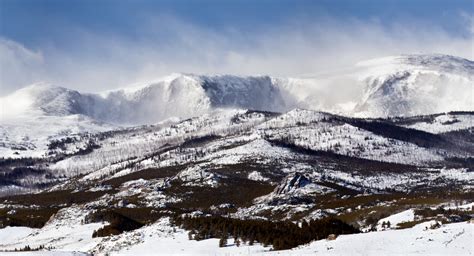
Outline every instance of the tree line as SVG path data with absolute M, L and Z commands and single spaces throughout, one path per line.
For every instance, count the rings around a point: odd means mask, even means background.
M 233 237 L 236 245 L 240 245 L 240 241 L 253 245 L 256 241 L 266 247 L 271 245 L 274 250 L 281 250 L 293 248 L 310 242 L 316 240 L 325 239 L 330 235 L 351 234 L 360 232 L 358 229 L 338 219 L 330 217 L 317 220 L 303 221 L 301 225 L 288 221 L 248 220 L 236 219 L 217 216 L 201 216 L 197 217 L 183 216 L 178 216 L 173 218 L 174 224 L 189 231 L 188 235 L 189 239 L 198 240 L 213 238 L 219 238 L 219 246 L 223 247 L 226 246 L 228 238 Z

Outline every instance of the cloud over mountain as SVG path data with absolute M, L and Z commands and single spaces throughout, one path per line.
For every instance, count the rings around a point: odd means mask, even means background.
M 145 19 L 132 38 L 112 33 L 97 33 L 73 26 L 66 29 L 74 32 L 74 39 L 62 43 L 50 42 L 32 47 L 5 38 L 0 41 L 0 56 L 2 60 L 2 75 L 0 79 L 1 94 L 5 94 L 31 83 L 44 82 L 56 84 L 66 84 L 73 89 L 90 92 L 96 92 L 97 88 L 112 89 L 136 82 L 145 82 L 174 72 L 208 74 L 224 74 L 247 75 L 267 74 L 273 76 L 298 76 L 326 72 L 343 67 L 350 67 L 358 61 L 383 56 L 407 53 L 442 53 L 473 59 L 471 24 L 464 22 L 466 34 L 453 34 L 445 28 L 415 20 L 401 20 L 384 24 L 376 20 L 364 20 L 348 17 L 343 20 L 328 16 L 290 20 L 278 25 L 262 27 L 251 31 L 244 31 L 237 28 L 227 27 L 218 31 L 184 21 L 170 15 L 156 15 Z M 469 15 L 465 14 L 452 19 L 465 21 Z
M 76 114 L 84 115 L 99 121 L 122 124 L 147 124 L 154 123 L 173 117 L 187 118 L 203 114 L 218 108 L 239 108 L 278 112 L 282 112 L 297 108 L 305 108 L 349 115 L 373 117 L 402 116 L 437 113 L 451 111 L 472 111 L 474 63 L 470 60 L 444 55 L 403 55 L 361 62 L 350 70 L 346 69 L 343 73 L 300 78 L 287 78 L 264 76 L 209 75 L 175 74 L 134 87 L 108 91 L 100 94 L 81 93 L 77 91 L 45 84 L 35 84 L 0 99 L 0 104 L 4 106 L 2 113 L 2 119 L 27 115 L 66 116 Z M 350 88 L 349 93 L 344 94 L 344 88 Z

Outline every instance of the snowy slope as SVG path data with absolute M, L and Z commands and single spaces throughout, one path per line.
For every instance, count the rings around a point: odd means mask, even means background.
M 93 239 L 91 235 L 94 230 L 104 225 L 104 223 L 97 223 L 85 224 L 81 223 L 84 219 L 86 211 L 78 207 L 73 207 L 60 210 L 42 229 L 36 229 L 20 227 L 8 227 L 5 229 L 0 229 L 0 236 L 6 237 L 0 241 L 0 250 L 13 250 L 16 248 L 20 249 L 27 245 L 33 248 L 36 248 L 42 245 L 48 244 L 59 251 L 74 251 L 87 252 L 97 245 L 99 239 Z
M 390 228 L 395 229 L 399 223 L 414 221 L 415 219 L 415 214 L 413 209 L 409 209 L 392 215 L 388 217 L 381 219 L 377 222 L 377 230 L 382 230 L 386 228 Z M 383 227 L 384 222 L 386 223 L 390 222 L 390 226 Z
M 123 175 L 133 171 L 128 166 L 133 162 L 136 166 L 133 170 L 149 167 L 161 167 L 199 162 L 193 166 L 201 167 L 238 164 L 243 162 L 250 161 L 260 164 L 297 160 L 299 156 L 287 149 L 275 146 L 270 143 L 285 140 L 299 147 L 319 151 L 332 152 L 341 155 L 387 162 L 420 165 L 443 161 L 444 156 L 431 149 L 422 147 L 411 143 L 381 136 L 346 123 L 331 121 L 335 116 L 326 113 L 298 109 L 273 117 L 267 117 L 260 113 L 254 113 L 243 110 L 222 110 L 176 123 L 170 126 L 154 126 L 132 129 L 125 129 L 97 142 L 99 147 L 90 153 L 73 156 L 52 164 L 50 168 L 56 172 L 65 174 L 90 173 L 81 180 L 94 179 L 108 174 Z M 184 150 L 164 150 L 169 147 L 177 146 L 186 141 L 207 136 L 219 136 L 205 145 Z
M 75 233 L 67 233 L 64 228 L 59 228 L 55 233 L 45 228 L 37 230 L 26 228 L 14 228 L 0 229 L 0 236 L 11 237 L 11 232 L 15 232 L 17 237 L 23 237 L 22 241 L 15 239 L 8 239 L 0 244 L 0 249 L 7 249 L 29 244 L 41 244 L 43 237 L 53 239 L 54 251 L 71 252 L 77 250 L 98 253 L 108 252 L 112 255 L 143 255 L 152 252 L 159 252 L 165 255 L 347 255 L 348 251 L 352 255 L 472 255 L 474 251 L 472 244 L 474 237 L 474 225 L 466 222 L 447 224 L 435 229 L 430 229 L 432 222 L 427 222 L 417 225 L 412 228 L 400 230 L 393 230 L 350 235 L 341 235 L 335 240 L 321 240 L 289 250 L 271 251 L 271 247 L 264 247 L 258 243 L 253 246 L 242 245 L 238 247 L 229 238 L 229 245 L 223 248 L 218 247 L 219 239 L 208 239 L 200 241 L 188 240 L 187 232 L 178 228 L 172 228 L 167 219 L 163 219 L 154 224 L 110 238 L 81 239 L 81 232 Z M 48 255 L 47 251 L 37 255 Z M 13 240 L 17 243 L 10 244 Z M 93 228 L 88 229 L 91 233 Z
M 353 172 L 349 174 L 340 172 L 329 166 L 323 171 L 325 175 L 341 182 L 373 189 L 405 189 L 415 184 L 421 179 L 430 180 L 440 176 L 450 180 L 468 181 L 473 178 L 469 173 L 465 174 L 465 168 L 446 168 L 446 172 L 440 173 L 439 165 L 450 155 L 460 157 L 472 156 L 470 152 L 439 149 L 407 141 L 385 136 L 353 125 L 349 119 L 322 112 L 297 109 L 281 114 L 226 109 L 216 111 L 183 121 L 152 126 L 144 126 L 115 129 L 105 124 L 89 123 L 90 119 L 78 114 L 65 117 L 44 116 L 49 122 L 31 124 L 34 120 L 12 126 L 5 126 L 3 145 L 0 150 L 1 156 L 18 158 L 31 156 L 40 157 L 49 162 L 46 167 L 39 162 L 36 168 L 46 170 L 56 177 L 73 177 L 80 174 L 85 174 L 80 180 L 84 182 L 91 182 L 104 176 L 117 177 L 148 168 L 159 168 L 171 166 L 191 164 L 193 168 L 188 169 L 178 176 L 183 180 L 189 180 L 193 177 L 209 177 L 212 185 L 216 176 L 206 170 L 225 165 L 238 165 L 244 163 L 272 166 L 277 165 L 283 172 L 304 170 L 312 167 L 303 165 L 305 155 L 291 150 L 292 147 L 317 152 L 323 152 L 360 159 L 373 160 L 389 163 L 398 163 L 421 167 L 438 166 L 429 175 L 421 173 L 383 173 L 369 177 Z M 259 173 L 246 173 L 255 179 L 269 179 L 268 174 Z M 61 139 L 66 142 L 58 146 L 50 146 Z M 204 142 L 192 145 L 195 140 Z M 69 124 L 64 121 L 74 117 Z M 41 180 L 37 176 L 32 182 Z M 30 125 L 37 129 L 28 129 Z M 105 130 L 105 133 L 93 133 Z
M 359 128 L 347 123 L 340 123 L 332 121 L 333 116 L 329 114 L 299 109 L 295 109 L 265 123 L 258 126 L 258 131 L 263 136 L 270 140 L 286 140 L 293 144 L 302 148 L 314 150 L 328 151 L 343 155 L 375 160 L 381 160 L 389 162 L 403 163 L 420 164 L 432 161 L 438 161 L 444 159 L 429 150 L 407 142 L 395 140 L 375 134 L 369 131 Z M 417 152 L 417 154 L 412 154 L 412 152 Z
M 47 116 L 41 115 L 29 117 L 24 117 L 11 118 L 7 120 L 0 120 L 0 157 L 22 158 L 27 157 L 44 157 L 49 145 L 50 141 L 87 133 L 95 133 L 120 128 L 117 126 L 97 121 L 89 117 L 78 114 L 64 116 Z
M 323 176 L 333 182 L 356 189 L 367 189 L 375 191 L 389 189 L 407 191 L 418 184 L 452 182 L 466 183 L 474 179 L 467 165 L 451 164 L 449 157 L 467 158 L 472 155 L 473 144 L 462 137 L 470 135 L 461 133 L 452 145 L 448 136 L 411 132 L 409 139 L 397 136 L 405 132 L 405 128 L 392 125 L 391 133 L 385 133 L 356 124 L 363 121 L 371 125 L 391 120 L 379 121 L 347 118 L 322 112 L 298 109 L 281 114 L 233 109 L 221 109 L 186 120 L 145 126 L 118 128 L 102 123 L 98 123 L 82 115 L 73 115 L 62 117 L 44 116 L 0 127 L 4 135 L 0 149 L 0 156 L 10 158 L 38 157 L 33 164 L 27 161 L 15 163 L 6 162 L 0 171 L 5 175 L 5 184 L 0 187 L 0 191 L 19 190 L 45 183 L 73 180 L 80 174 L 79 181 L 84 184 L 100 182 L 104 177 L 115 178 L 149 168 L 163 168 L 181 165 L 190 165 L 178 174 L 176 179 L 190 186 L 219 186 L 219 180 L 229 175 L 215 174 L 213 170 L 242 165 L 258 166 L 258 169 L 245 169 L 239 176 L 273 183 L 292 172 L 309 172 L 317 181 Z M 365 169 L 374 169 L 363 166 L 345 169 L 355 158 L 360 161 L 372 161 L 410 165 L 402 168 L 407 172 L 395 173 L 382 171 L 390 166 L 376 166 L 380 173 L 367 175 Z M 318 164 L 321 169 L 315 174 L 313 164 L 305 164 L 312 159 L 300 150 L 307 150 L 317 155 L 326 154 L 323 163 Z M 76 185 L 67 183 L 59 183 L 57 189 Z M 455 126 L 444 130 L 452 130 L 459 126 L 457 122 L 442 125 Z M 337 160 L 336 166 L 334 156 L 346 156 L 344 162 Z M 433 144 L 432 138 L 440 140 L 443 144 Z M 438 123 L 429 123 L 425 126 L 433 125 L 436 131 Z M 406 125 L 401 118 L 394 121 Z M 380 165 L 373 162 L 366 162 L 370 165 Z M 465 114 L 466 121 L 472 115 Z
M 246 114 L 246 110 L 217 110 L 211 113 L 179 122 L 169 126 L 158 126 L 131 128 L 113 135 L 100 141 L 100 147 L 89 154 L 75 156 L 59 161 L 50 167 L 58 172 L 71 173 L 80 173 L 96 171 L 96 174 L 91 174 L 84 177 L 84 179 L 92 178 L 112 172 L 118 169 L 122 169 L 129 163 L 128 159 L 134 159 L 139 164 L 143 164 L 142 168 L 148 165 L 155 166 L 167 166 L 172 165 L 184 159 L 191 161 L 186 155 L 182 156 L 166 151 L 156 160 L 150 156 L 169 147 L 179 145 L 184 142 L 193 138 L 213 135 L 224 136 L 246 129 L 265 120 L 264 115 L 250 115 L 244 120 L 237 124 L 232 123 L 232 119 L 238 116 Z M 210 151 L 219 149 L 214 149 L 208 149 Z M 139 162 L 144 159 L 144 163 Z
M 348 251 L 352 255 L 441 255 L 454 255 L 465 256 L 474 254 L 474 248 L 472 244 L 474 237 L 474 225 L 465 222 L 445 225 L 437 229 L 433 229 L 427 228 L 433 223 L 427 222 L 415 226 L 409 229 L 384 231 L 382 232 L 372 232 L 363 234 L 349 235 L 341 235 L 334 241 L 324 240 L 317 241 L 305 246 L 292 250 L 281 252 L 272 252 L 267 255 L 347 255 Z

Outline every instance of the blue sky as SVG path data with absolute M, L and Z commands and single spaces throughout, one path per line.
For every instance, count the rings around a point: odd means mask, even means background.
M 84 90 L 109 89 L 135 82 L 144 81 L 174 72 L 294 75 L 318 72 L 322 69 L 350 65 L 361 59 L 401 53 L 427 53 L 434 52 L 452 54 L 472 59 L 473 16 L 473 1 L 469 0 L 361 0 L 357 1 L 329 0 L 293 0 L 240 0 L 177 1 L 125 0 L 112 1 L 74 0 L 65 1 L 53 0 L 0 0 L 0 53 L 2 69 L 0 84 L 3 94 L 30 83 L 44 81 Z
M 116 1 L 108 0 L 14 0 L 1 0 L 1 18 L 2 24 L 1 35 L 34 48 L 46 43 L 63 43 L 74 37 L 74 31 L 67 28 L 74 27 L 97 33 L 110 33 L 127 37 L 141 36 L 137 32 L 143 33 L 146 37 L 146 32 L 136 28 L 147 22 L 148 18 L 158 15 L 169 15 L 190 23 L 217 31 L 231 28 L 256 33 L 269 27 L 280 26 L 297 18 L 315 20 L 319 17 L 329 16 L 338 19 L 357 18 L 363 20 L 378 20 L 385 25 L 406 19 L 435 24 L 455 34 L 465 34 L 466 32 L 457 16 L 462 12 L 473 13 L 473 1 L 469 0 L 327 0 L 225 0 L 209 0 L 205 1 L 189 0 L 162 1 L 142 0 L 120 0 Z

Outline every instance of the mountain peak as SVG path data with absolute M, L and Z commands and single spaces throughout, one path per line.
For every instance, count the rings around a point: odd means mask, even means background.
M 356 107 L 355 111 L 358 115 L 383 117 L 388 116 L 404 116 L 451 111 L 473 110 L 472 97 L 468 92 L 472 92 L 473 86 L 474 62 L 461 58 L 447 55 L 435 54 L 428 55 L 408 55 L 394 56 L 371 60 L 359 63 L 358 66 L 366 68 L 358 78 L 365 84 L 363 97 L 361 101 Z

